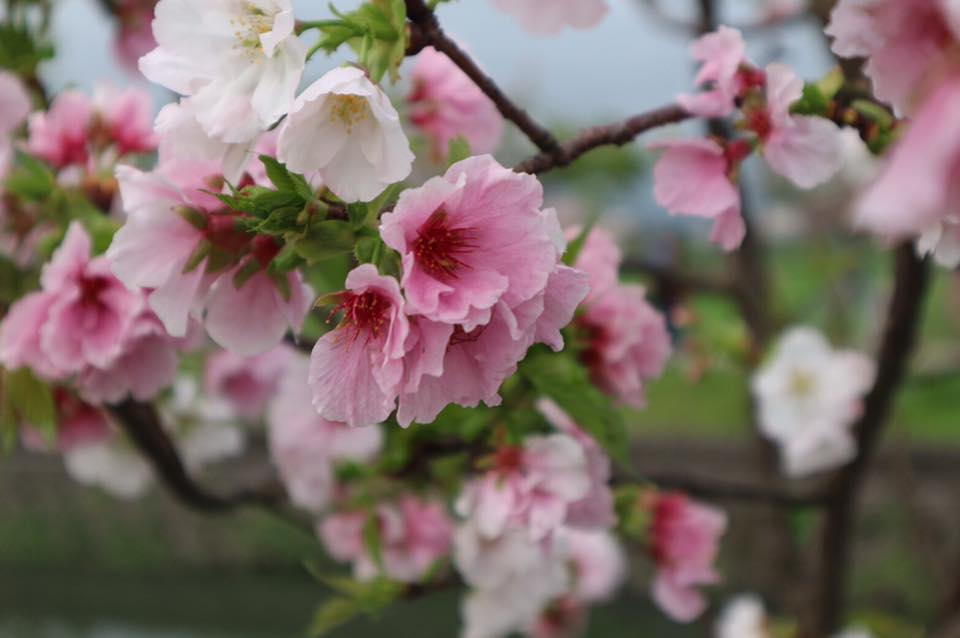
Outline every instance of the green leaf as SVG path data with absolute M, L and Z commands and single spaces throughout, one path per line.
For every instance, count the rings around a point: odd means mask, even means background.
M 366 521 L 362 530 L 364 546 L 367 552 L 380 572 L 383 573 L 382 536 L 381 538 L 380 521 L 377 512 L 374 510 L 369 513 Z
M 328 600 L 317 609 L 311 622 L 309 630 L 309 635 L 314 637 L 325 636 L 335 629 L 351 620 L 360 614 L 361 610 L 357 602 L 351 599 L 342 597 L 335 597 Z
M 378 249 L 382 243 L 379 237 L 360 237 L 356 242 L 354 249 L 354 253 L 356 258 L 359 263 L 374 263 L 377 255 Z
M 339 220 L 325 220 L 313 224 L 302 238 L 295 240 L 293 244 L 297 254 L 309 262 L 315 262 L 346 253 L 350 253 L 354 247 L 354 233 L 349 224 Z
M 565 265 L 572 266 L 575 264 L 591 232 L 597 221 L 598 217 L 595 214 L 584 226 L 579 233 L 568 245 L 565 253 L 563 256 L 563 261 Z
M 267 155 L 260 155 L 259 159 L 264 164 L 268 178 L 279 191 L 295 192 L 295 188 L 293 179 L 286 166 L 274 158 Z
M 520 372 L 538 391 L 554 400 L 581 428 L 591 435 L 610 456 L 622 462 L 627 461 L 628 441 L 625 421 L 621 412 L 613 406 L 611 400 L 593 385 L 586 370 L 567 353 L 551 353 L 542 347 L 531 351 L 520 367 Z
M 51 441 L 55 438 L 57 419 L 57 414 L 52 391 L 50 386 L 40 380 L 27 368 L 22 368 L 11 372 L 7 372 L 5 376 L 4 398 L 9 401 L 12 408 L 22 421 L 38 429 Z
M 10 194 L 28 201 L 43 201 L 49 198 L 57 189 L 56 178 L 49 167 L 42 161 L 26 154 L 18 154 L 17 166 L 7 178 L 5 184 L 5 189 Z
M 471 156 L 471 149 L 468 141 L 464 136 L 458 135 L 449 141 L 447 152 L 447 165 L 448 167 Z
M 790 112 L 794 114 L 803 115 L 826 116 L 830 106 L 830 101 L 817 84 L 807 83 L 804 87 L 802 97 L 798 101 L 791 105 Z

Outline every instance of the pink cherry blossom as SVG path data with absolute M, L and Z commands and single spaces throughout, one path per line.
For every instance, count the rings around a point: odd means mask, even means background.
M 576 268 L 588 274 L 589 278 L 590 291 L 584 303 L 589 304 L 591 300 L 602 295 L 615 286 L 619 280 L 619 270 L 622 259 L 622 253 L 611 232 L 604 228 L 594 227 L 589 232 L 576 261 Z M 580 235 L 583 230 L 578 226 L 568 228 L 565 234 L 567 239 L 571 241 Z
M 569 506 L 565 523 L 571 528 L 591 530 L 611 528 L 616 522 L 613 497 L 609 484 L 611 476 L 611 466 L 610 459 L 594 439 L 580 428 L 556 403 L 548 399 L 540 399 L 536 407 L 559 431 L 574 438 L 581 447 L 586 457 L 588 474 L 590 478 L 590 487 L 586 496 Z
M 305 356 L 294 355 L 281 379 L 276 396 L 270 403 L 267 415 L 268 437 L 271 459 L 278 469 L 293 504 L 317 514 L 325 509 L 335 494 L 334 465 L 345 460 L 362 463 L 374 460 L 382 447 L 383 433 L 380 426 L 352 428 L 345 424 L 328 421 L 316 413 L 312 406 L 311 390 L 307 382 L 309 363 Z
M 548 35 L 557 33 L 567 26 L 582 30 L 592 28 L 605 16 L 609 9 L 606 0 L 494 0 L 494 4 L 501 10 L 514 16 L 526 30 L 532 33 Z
M 657 565 L 657 572 L 653 584 L 653 599 L 672 618 L 680 622 L 690 622 L 701 614 L 707 605 L 701 593 L 696 590 L 697 586 L 715 584 L 720 579 L 713 566 L 718 550 L 719 539 L 725 531 L 727 523 L 726 515 L 722 511 L 690 501 L 685 495 L 676 493 L 666 493 L 653 495 L 651 507 L 651 551 Z
M 79 391 L 84 398 L 94 403 L 117 403 L 128 395 L 142 402 L 154 398 L 174 381 L 178 368 L 179 360 L 178 353 L 186 345 L 182 340 L 174 339 L 167 334 L 158 318 L 146 308 L 136 319 L 122 346 L 120 354 L 105 368 L 90 367 L 81 373 L 77 380 Z
M 671 340 L 663 315 L 646 302 L 644 289 L 640 285 L 629 284 L 619 286 L 591 302 L 578 322 L 590 336 L 590 344 L 582 356 L 589 368 L 594 382 L 603 390 L 636 409 L 645 406 L 644 387 L 647 380 L 660 376 L 672 351 Z
M 364 264 L 350 272 L 346 281 L 347 290 L 339 294 L 336 312 L 342 312 L 343 316 L 337 328 L 323 336 L 316 344 L 311 355 L 310 380 L 315 408 L 325 418 L 357 426 L 369 425 L 382 422 L 389 416 L 395 406 L 403 369 L 404 344 L 410 331 L 410 325 L 404 311 L 404 303 L 397 280 L 379 275 L 372 264 Z
M 5 367 L 12 370 L 27 367 L 40 376 L 50 380 L 62 378 L 63 374 L 50 360 L 41 346 L 41 327 L 46 324 L 50 308 L 56 300 L 56 295 L 41 291 L 27 294 L 12 306 L 0 326 L 0 362 Z
M 11 136 L 26 119 L 31 107 L 31 100 L 26 88 L 16 75 L 6 71 L 0 71 L 0 178 L 6 174 L 11 159 L 12 151 Z
M 466 486 L 457 503 L 458 513 L 474 520 L 480 533 L 489 538 L 499 537 L 509 528 L 524 528 L 532 541 L 542 541 L 564 524 L 573 505 L 588 495 L 591 483 L 586 454 L 580 444 L 572 437 L 562 434 L 529 437 L 522 446 L 504 446 L 499 449 L 493 459 L 494 469 Z
M 104 133 L 112 143 L 118 156 L 153 152 L 157 146 L 157 139 L 153 130 L 153 104 L 149 94 L 139 89 L 128 88 L 121 91 L 106 86 L 98 87 L 93 96 L 93 102 L 99 122 L 95 125 L 104 128 Z
M 249 235 L 237 229 L 237 214 L 225 209 L 208 191 L 223 184 L 217 163 L 180 161 L 147 173 L 123 165 L 116 170 L 125 209 L 130 217 L 117 233 L 107 253 L 117 276 L 129 286 L 150 289 L 149 302 L 171 336 L 184 336 L 190 314 L 202 318 L 213 340 L 238 354 L 251 356 L 265 351 L 277 344 L 288 329 L 298 330 L 309 308 L 313 292 L 298 272 L 275 274 L 268 269 L 280 248 L 270 237 Z
M 88 97 L 81 92 L 69 90 L 58 95 L 47 112 L 36 112 L 30 115 L 28 122 L 29 134 L 26 146 L 27 152 L 46 161 L 56 168 L 60 169 L 72 165 L 85 165 L 89 159 L 88 138 L 88 131 L 93 115 L 93 107 Z
M 503 119 L 493 103 L 473 82 L 469 77 L 444 54 L 431 47 L 426 47 L 418 54 L 416 63 L 412 71 L 413 88 L 408 97 L 411 121 L 430 138 L 433 157 L 439 160 L 446 156 L 450 141 L 459 136 L 465 137 L 473 154 L 492 153 L 498 145 L 503 131 Z
M 221 398 L 231 405 L 235 413 L 242 418 L 250 420 L 258 419 L 262 414 L 267 403 L 273 396 L 279 385 L 283 372 L 289 365 L 294 353 L 288 346 L 279 346 L 254 357 L 241 357 L 234 353 L 223 350 L 215 353 L 207 358 L 204 371 L 204 389 L 209 396 Z
M 855 220 L 858 225 L 886 236 L 899 237 L 919 235 L 960 209 L 960 122 L 956 116 L 960 105 L 960 74 L 944 79 L 941 85 L 918 111 L 905 134 L 893 148 L 877 180 L 867 188 L 855 206 Z
M 138 60 L 158 45 L 153 35 L 151 23 L 154 15 L 156 0 L 120 0 L 114 4 L 114 11 L 118 32 L 115 39 L 114 50 L 116 57 L 128 71 L 139 75 Z
M 830 179 L 841 169 L 843 160 L 842 141 L 839 129 L 833 122 L 821 117 L 791 115 L 789 107 L 803 96 L 803 82 L 787 65 L 772 63 L 766 69 L 766 110 L 754 116 L 751 125 L 756 127 L 761 140 L 764 158 L 773 170 L 790 180 L 800 188 L 812 188 Z
M 955 19 L 955 9 L 952 14 L 947 3 L 928 0 L 840 0 L 834 9 L 825 32 L 833 38 L 832 50 L 841 57 L 866 57 L 865 73 L 872 80 L 874 94 L 879 98 L 890 103 L 903 113 L 911 114 L 924 98 L 929 88 L 928 81 L 937 75 L 948 58 L 947 52 L 960 38 Z
M 491 156 L 476 156 L 454 164 L 446 173 L 402 194 L 393 212 L 382 216 L 381 234 L 386 244 L 401 253 L 403 261 L 403 285 L 411 313 L 444 323 L 461 323 L 467 332 L 490 321 L 493 308 L 500 299 L 512 307 L 533 298 L 543 291 L 558 261 L 557 252 L 553 239 L 557 219 L 541 209 L 543 193 L 540 183 L 534 176 L 516 173 L 499 165 Z
M 402 495 L 396 503 L 381 504 L 371 513 L 359 511 L 337 513 L 326 518 L 318 527 L 320 537 L 331 556 L 340 561 L 353 563 L 355 577 L 361 580 L 370 580 L 380 575 L 380 568 L 370 554 L 364 540 L 364 529 L 369 524 L 378 525 L 383 573 L 391 579 L 402 582 L 417 582 L 425 575 L 433 564 L 447 555 L 452 547 L 453 524 L 440 502 L 422 499 L 411 495 Z M 371 516 L 376 518 L 370 524 Z
M 563 542 L 574 566 L 574 587 L 571 594 L 577 601 L 585 603 L 597 603 L 609 601 L 626 579 L 628 567 L 626 553 L 614 535 L 608 531 L 586 531 L 568 528 L 563 531 Z
M 729 251 L 738 248 L 745 234 L 745 228 L 741 216 L 741 201 L 739 189 L 731 177 L 741 160 L 749 154 L 749 149 L 742 143 L 734 143 L 725 148 L 715 141 L 708 139 L 697 139 L 658 142 L 650 144 L 649 148 L 665 150 L 654 169 L 654 195 L 657 202 L 673 214 L 696 216 L 714 220 L 714 225 L 711 240 Z
M 676 101 L 690 113 L 704 117 L 724 117 L 730 115 L 735 108 L 735 101 L 744 86 L 744 80 L 740 75 L 740 68 L 746 61 L 746 45 L 739 31 L 722 25 L 718 30 L 704 35 L 693 44 L 691 50 L 693 57 L 703 63 L 695 79 L 696 85 L 710 87 L 707 91 L 694 95 L 679 95 Z
M 55 299 L 48 309 L 46 320 L 40 329 L 40 347 L 54 367 L 66 374 L 78 373 L 88 366 L 103 368 L 109 365 L 122 351 L 123 344 L 143 308 L 143 298 L 138 294 L 130 291 L 111 274 L 109 262 L 103 258 L 91 258 L 91 245 L 89 237 L 77 221 L 70 226 L 63 242 L 41 274 L 41 285 L 44 291 L 55 295 Z

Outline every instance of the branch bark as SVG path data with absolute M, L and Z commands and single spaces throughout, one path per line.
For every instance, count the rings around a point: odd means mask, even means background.
M 310 529 L 310 524 L 286 509 L 286 494 L 279 483 L 243 489 L 227 495 L 213 493 L 195 482 L 186 469 L 178 451 L 163 426 L 160 415 L 153 404 L 127 399 L 121 403 L 109 406 L 109 410 L 136 446 L 149 460 L 159 477 L 166 486 L 180 501 L 198 511 L 214 514 L 228 513 L 247 506 L 261 507 L 279 515 L 299 527 Z
M 911 241 L 898 245 L 895 255 L 895 284 L 889 307 L 888 317 L 878 356 L 877 377 L 864 403 L 864 411 L 855 428 L 858 446 L 858 456 L 836 476 L 833 493 L 828 503 L 821 532 L 821 552 L 817 587 L 810 627 L 806 635 L 819 638 L 830 635 L 842 627 L 847 603 L 847 587 L 851 562 L 852 538 L 857 512 L 859 494 L 865 472 L 873 458 L 896 395 L 905 375 L 920 323 L 923 300 L 930 280 L 929 263 L 917 257 Z
M 423 0 L 406 0 L 407 16 L 411 24 L 410 42 L 412 46 L 408 46 L 408 54 L 414 53 L 427 46 L 431 46 L 447 55 L 493 102 L 504 118 L 512 122 L 544 153 L 555 154 L 561 151 L 559 142 L 552 133 L 532 118 L 526 111 L 511 100 L 490 77 L 486 75 L 472 59 L 443 31 L 434 13 Z

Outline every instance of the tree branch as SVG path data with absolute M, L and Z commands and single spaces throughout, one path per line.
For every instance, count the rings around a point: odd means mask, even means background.
M 865 399 L 863 413 L 855 428 L 858 452 L 857 457 L 836 476 L 832 495 L 827 508 L 821 534 L 821 551 L 817 589 L 810 636 L 828 636 L 839 629 L 844 619 L 851 558 L 852 534 L 855 523 L 858 496 L 865 472 L 873 457 L 896 394 L 903 380 L 919 327 L 923 300 L 930 280 L 929 263 L 917 257 L 912 242 L 906 241 L 897 246 L 895 257 L 895 284 L 889 307 L 888 318 L 878 356 L 877 376 L 872 389 Z
M 185 504 L 199 511 L 216 514 L 231 512 L 246 506 L 260 507 L 275 513 L 302 528 L 310 529 L 309 523 L 287 510 L 285 492 L 280 484 L 270 484 L 250 489 L 243 489 L 228 495 L 216 494 L 196 483 L 186 470 L 179 453 L 163 426 L 161 418 L 153 404 L 127 399 L 121 403 L 109 406 L 109 410 L 139 450 L 148 458 L 161 480 L 174 495 Z
M 761 485 L 693 475 L 686 473 L 679 475 L 668 473 L 647 472 L 644 476 L 658 487 L 683 491 L 693 496 L 710 500 L 724 500 L 754 502 L 789 508 L 800 507 L 821 507 L 829 498 L 828 492 L 821 487 L 808 490 L 800 490 L 789 484 L 785 484 L 779 481 L 765 483 Z
M 406 0 L 407 16 L 411 23 L 409 54 L 415 53 L 427 46 L 432 46 L 443 53 L 461 69 L 495 105 L 504 118 L 512 122 L 544 153 L 553 154 L 560 152 L 560 145 L 552 133 L 533 119 L 527 112 L 512 101 L 477 65 L 442 29 L 434 13 L 423 0 Z
M 670 105 L 630 117 L 623 121 L 587 128 L 572 139 L 562 144 L 556 152 L 542 152 L 513 167 L 515 171 L 536 174 L 556 168 L 565 167 L 581 156 L 599 147 L 612 145 L 621 146 L 629 143 L 646 131 L 670 124 L 678 123 L 694 117 L 677 105 Z

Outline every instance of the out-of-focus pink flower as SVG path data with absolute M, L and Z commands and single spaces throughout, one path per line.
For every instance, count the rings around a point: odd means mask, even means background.
M 707 139 L 656 142 L 648 147 L 665 150 L 654 169 L 654 195 L 657 202 L 672 214 L 687 215 L 712 219 L 714 223 L 711 241 L 719 244 L 725 251 L 738 248 L 745 234 L 745 228 L 741 215 L 741 200 L 738 188 L 733 177 L 741 161 L 750 153 L 749 146 L 742 142 L 731 143 L 725 148 L 715 141 Z
M 320 537 L 331 556 L 340 561 L 353 563 L 355 577 L 360 580 L 370 580 L 381 574 L 380 568 L 369 552 L 364 539 L 364 529 L 370 523 L 378 526 L 383 573 L 387 577 L 402 582 L 415 582 L 421 579 L 435 562 L 446 556 L 450 551 L 453 533 L 453 525 L 442 503 L 404 494 L 396 504 L 381 504 L 371 513 L 354 511 L 334 514 L 326 518 L 318 527 Z
M 91 258 L 91 245 L 89 237 L 78 222 L 74 222 L 70 227 L 63 242 L 41 274 L 41 284 L 44 291 L 54 295 L 55 299 L 48 309 L 46 320 L 40 328 L 40 347 L 53 366 L 63 374 L 74 374 L 89 366 L 105 368 L 121 353 L 125 341 L 143 307 L 143 297 L 127 289 L 111 274 L 109 262 L 103 258 Z
M 444 176 L 433 178 L 418 188 L 404 191 L 393 212 L 382 216 L 381 233 L 386 244 L 401 253 L 404 271 L 402 281 L 411 313 L 422 315 L 433 321 L 463 325 L 466 333 L 490 321 L 493 308 L 501 298 L 511 307 L 533 298 L 543 291 L 558 259 L 554 238 L 557 225 L 555 215 L 542 209 L 542 188 L 535 176 L 516 173 L 500 165 L 491 156 L 475 156 L 454 164 Z
M 73 395 L 63 388 L 55 388 L 54 394 L 57 416 L 55 447 L 56 451 L 66 453 L 79 446 L 101 442 L 114 436 L 103 412 Z M 38 452 L 45 452 L 49 450 L 48 442 L 42 433 L 30 424 L 24 424 L 20 431 L 23 444 L 27 449 Z
M 459 136 L 465 137 L 473 154 L 493 153 L 499 143 L 503 129 L 503 119 L 493 102 L 481 91 L 471 79 L 444 54 L 431 47 L 426 47 L 418 55 L 412 74 L 413 89 L 408 97 L 411 121 L 430 138 L 433 156 L 439 160 L 446 156 L 450 141 Z
M 664 316 L 647 302 L 644 289 L 639 284 L 620 285 L 590 303 L 578 322 L 590 334 L 590 344 L 582 356 L 589 368 L 594 382 L 603 390 L 635 408 L 645 407 L 644 385 L 647 381 L 660 375 L 672 351 L 671 340 Z
M 935 86 L 936 77 L 950 65 L 948 51 L 960 37 L 956 9 L 951 9 L 950 3 L 925 0 L 841 0 L 834 9 L 826 33 L 834 38 L 832 50 L 841 57 L 867 57 L 865 72 L 872 81 L 874 94 L 906 114 L 912 114 L 929 90 Z
M 746 112 L 748 121 L 760 138 L 764 157 L 772 169 L 801 188 L 812 188 L 830 179 L 841 169 L 843 161 L 842 139 L 837 125 L 822 117 L 792 115 L 789 108 L 803 96 L 803 82 L 787 65 L 774 63 L 767 66 L 765 73 L 767 102 L 765 110 L 755 113 Z
M 115 55 L 127 70 L 139 75 L 138 60 L 157 46 L 157 42 L 154 38 L 151 25 L 157 0 L 121 0 L 114 3 L 114 11 L 118 29 L 114 44 Z
M 184 349 L 183 340 L 174 339 L 167 334 L 158 318 L 146 308 L 136 319 L 122 346 L 120 355 L 104 368 L 90 367 L 81 373 L 77 380 L 79 391 L 84 398 L 95 403 L 116 403 L 128 395 L 140 401 L 152 399 L 172 384 L 176 375 L 179 361 L 178 351 Z
M 584 603 L 598 603 L 610 600 L 627 576 L 627 559 L 624 550 L 612 533 L 608 531 L 587 531 L 568 528 L 564 530 L 562 541 L 573 564 L 574 578 L 573 597 L 578 601 Z
M 960 118 L 956 117 L 960 104 L 960 74 L 944 79 L 943 83 L 916 114 L 906 133 L 893 149 L 876 182 L 867 188 L 855 206 L 855 220 L 857 224 L 883 235 L 895 237 L 918 235 L 960 209 Z
M 612 234 L 604 228 L 595 227 L 590 230 L 576 261 L 576 268 L 588 274 L 589 278 L 590 291 L 583 303 L 587 304 L 616 286 L 619 280 L 619 270 L 622 259 L 622 253 Z M 571 241 L 581 234 L 582 229 L 578 226 L 567 229 L 565 234 L 567 239 Z
M 310 512 L 319 513 L 326 508 L 335 492 L 333 468 L 337 463 L 345 461 L 364 463 L 374 459 L 382 448 L 383 432 L 379 425 L 357 428 L 329 421 L 318 415 L 312 405 L 311 391 L 307 381 L 310 361 L 305 357 L 295 354 L 288 364 L 275 397 L 270 403 L 267 415 L 268 437 L 271 459 L 276 466 L 294 504 Z
M 30 133 L 25 147 L 29 153 L 44 160 L 59 169 L 72 165 L 85 165 L 89 157 L 88 140 L 88 132 L 94 111 L 91 102 L 87 96 L 77 91 L 66 91 L 58 95 L 47 112 L 36 112 L 30 115 L 28 123 Z
M 157 148 L 157 139 L 153 129 L 153 105 L 149 93 L 131 87 L 120 91 L 106 86 L 95 89 L 93 100 L 97 120 L 94 125 L 103 128 L 102 134 L 106 136 L 113 145 L 118 156 L 152 152 Z M 97 135 L 99 131 L 94 130 L 93 135 Z
M 338 328 L 322 336 L 311 353 L 310 381 L 315 409 L 325 418 L 357 426 L 371 425 L 385 421 L 395 406 L 403 371 L 404 344 L 410 331 L 399 286 L 395 279 L 379 275 L 372 264 L 364 264 L 350 272 L 346 281 L 347 290 L 339 294 L 339 303 L 334 312 L 343 312 Z
M 526 30 L 532 33 L 548 35 L 557 33 L 567 26 L 582 30 L 591 28 L 601 21 L 610 8 L 605 0 L 494 0 L 494 4 L 501 10 L 514 16 Z
M 693 114 L 704 117 L 724 117 L 732 113 L 735 108 L 735 101 L 745 84 L 745 79 L 740 74 L 741 67 L 746 61 L 746 45 L 739 31 L 722 25 L 718 30 L 704 35 L 691 46 L 693 58 L 703 63 L 695 79 L 696 85 L 708 87 L 707 91 L 693 95 L 684 94 L 677 97 L 677 101 L 684 109 Z
M 199 122 L 208 135 L 227 143 L 243 143 L 252 141 L 289 111 L 304 68 L 307 46 L 296 36 L 293 9 L 290 0 L 256 0 L 252 2 L 193 2 L 189 0 L 160 0 L 156 5 L 153 32 L 159 46 L 140 59 L 140 70 L 150 80 L 191 98 Z
M 499 449 L 493 458 L 494 468 L 485 475 L 468 484 L 458 500 L 457 507 L 459 513 L 474 520 L 480 533 L 489 538 L 500 536 L 510 527 L 520 527 L 526 530 L 531 540 L 538 541 L 547 537 L 566 521 L 571 506 L 587 496 L 592 485 L 585 452 L 579 443 L 571 437 L 563 434 L 527 438 L 523 447 L 505 446 Z
M 386 94 L 368 78 L 364 70 L 354 67 L 342 67 L 331 70 L 297 97 L 283 126 L 278 144 L 278 158 L 291 169 L 306 175 L 318 174 L 328 188 L 340 198 L 349 202 L 373 200 L 390 184 L 403 180 L 409 175 L 414 157 L 397 113 Z
M 556 403 L 548 399 L 541 399 L 537 404 L 537 409 L 561 432 L 574 438 L 580 445 L 586 457 L 588 474 L 590 478 L 590 489 L 585 497 L 569 506 L 565 524 L 572 528 L 591 529 L 605 529 L 613 526 L 616 522 L 616 515 L 614 509 L 613 495 L 609 485 L 611 474 L 610 459 L 593 438 L 581 429 Z
M 262 415 L 268 401 L 272 398 L 280 384 L 283 371 L 287 368 L 294 353 L 289 347 L 281 345 L 254 357 L 242 357 L 228 351 L 219 351 L 207 358 L 204 373 L 204 387 L 207 394 L 224 400 L 231 405 L 235 413 L 242 418 L 250 420 L 258 419 Z
M 209 335 L 223 347 L 242 355 L 253 355 L 266 351 L 278 343 L 287 329 L 298 330 L 309 308 L 312 291 L 297 272 L 273 275 L 267 268 L 280 249 L 270 237 L 248 235 L 237 228 L 238 217 L 207 192 L 222 187 L 220 167 L 215 163 L 182 161 L 161 166 L 150 174 L 122 165 L 116 171 L 128 220 L 115 236 L 107 254 L 117 276 L 128 286 L 149 289 L 149 304 L 172 336 L 185 336 L 190 314 L 204 317 Z
M 16 75 L 9 72 L 0 70 L 0 177 L 4 176 L 8 169 L 12 152 L 11 135 L 26 119 L 31 107 L 31 101 L 30 96 L 25 87 Z
M 650 533 L 651 551 L 657 565 L 657 573 L 653 582 L 653 599 L 672 618 L 680 622 L 689 622 L 699 616 L 706 607 L 706 600 L 695 587 L 717 583 L 720 578 L 713 567 L 718 551 L 719 540 L 725 531 L 727 523 L 726 515 L 722 511 L 690 501 L 685 495 L 676 493 L 654 494 L 650 507 L 652 518 Z

